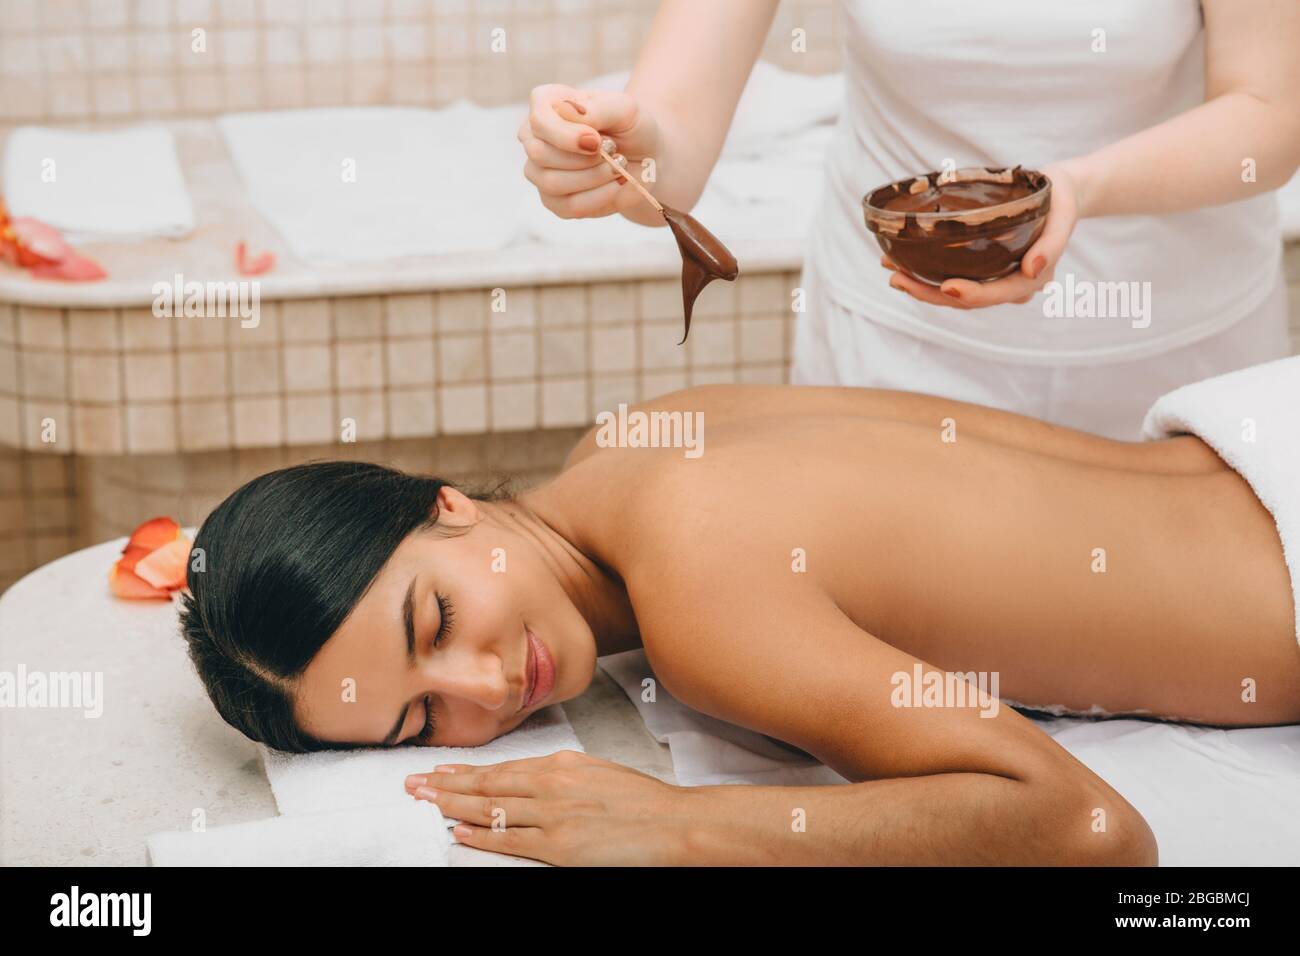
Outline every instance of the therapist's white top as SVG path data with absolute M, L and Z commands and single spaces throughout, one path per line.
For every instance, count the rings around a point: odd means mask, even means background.
M 946 347 L 1005 362 L 1036 365 L 1097 364 L 1158 354 L 1223 331 L 1261 306 L 1279 280 L 1281 249 L 1276 197 L 1270 193 L 1229 204 L 1162 216 L 1107 217 L 1080 221 L 1055 272 L 1056 281 L 1150 282 L 1150 326 L 1136 329 L 1132 317 L 1046 318 L 1042 294 L 1029 303 L 963 311 L 927 305 L 889 288 L 878 244 L 863 222 L 861 197 L 877 185 L 956 162 L 956 166 L 1023 166 L 1035 168 L 1097 149 L 1194 107 L 1204 100 L 1204 32 L 1199 0 L 998 0 L 844 0 L 846 103 L 829 152 L 827 184 L 810 236 L 808 255 L 832 299 L 851 313 Z M 1177 166 L 1155 171 L 1160 178 L 1180 175 Z

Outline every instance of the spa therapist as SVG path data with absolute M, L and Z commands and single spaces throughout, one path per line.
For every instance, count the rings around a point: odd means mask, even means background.
M 1009 0 L 990 6 L 962 0 L 845 0 L 842 9 L 846 101 L 826 160 L 826 185 L 813 221 L 801 282 L 807 307 L 796 319 L 792 381 L 924 391 L 1010 410 L 1117 438 L 1137 438 L 1144 413 L 1154 398 L 1180 385 L 1290 354 L 1276 190 L 1300 165 L 1300 3 L 1290 0 L 1095 0 L 1086 4 Z M 735 106 L 772 23 L 777 0 L 664 0 L 624 93 L 547 85 L 536 88 L 519 135 L 528 157 L 524 172 L 548 209 L 565 218 L 621 214 L 639 223 L 663 225 L 658 215 L 595 154 L 602 133 L 631 161 L 656 158 L 655 194 L 668 205 L 689 210 L 697 200 L 720 152 Z M 936 289 L 891 268 L 862 220 L 861 198 L 871 187 L 948 165 L 1039 168 L 1052 179 L 1051 209 L 1045 229 L 1013 275 L 986 284 L 952 279 Z M 555 109 L 566 98 L 586 105 L 586 125 L 565 121 Z

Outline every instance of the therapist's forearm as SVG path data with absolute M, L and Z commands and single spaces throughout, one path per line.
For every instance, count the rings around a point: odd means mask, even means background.
M 630 78 L 626 91 L 656 119 L 662 138 L 651 191 L 666 205 L 688 211 L 697 201 L 719 155 L 741 93 L 761 49 L 774 16 L 778 0 L 663 0 Z M 646 204 L 640 203 L 623 213 L 628 219 L 650 225 L 663 225 L 663 219 Z
M 1080 218 L 1113 215 L 1160 215 L 1246 199 L 1286 184 L 1300 164 L 1300 111 L 1293 103 L 1287 110 L 1245 92 L 1229 92 L 1164 122 L 1088 154 L 1062 163 L 1077 183 Z

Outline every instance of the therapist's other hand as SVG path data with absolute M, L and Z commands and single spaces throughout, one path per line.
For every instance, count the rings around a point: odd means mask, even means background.
M 1025 304 L 1054 277 L 1055 268 L 1078 220 L 1078 187 L 1072 175 L 1063 165 L 1050 165 L 1042 169 L 1052 182 L 1051 205 L 1042 234 L 1023 256 L 1019 270 L 1003 278 L 983 283 L 965 279 L 948 279 L 938 288 L 905 273 L 889 257 L 882 257 L 881 265 L 895 273 L 890 278 L 890 286 L 929 304 L 961 309 L 973 309 L 1008 303 Z
M 543 205 L 562 219 L 609 216 L 631 207 L 640 200 L 639 193 L 599 156 L 602 137 L 614 140 L 613 154 L 622 154 L 632 175 L 639 175 L 641 161 L 659 153 L 660 133 L 654 118 L 627 93 L 601 90 L 582 90 L 559 84 L 547 84 L 532 89 L 529 112 L 516 133 L 528 157 L 524 170 L 525 177 L 537 187 Z
M 686 791 L 628 767 L 568 749 L 542 757 L 519 759 L 491 765 L 447 764 L 454 771 L 412 775 L 405 780 L 408 794 L 435 803 L 446 817 L 464 821 L 452 830 L 456 842 L 478 849 L 534 859 L 557 865 L 679 865 L 684 857 Z

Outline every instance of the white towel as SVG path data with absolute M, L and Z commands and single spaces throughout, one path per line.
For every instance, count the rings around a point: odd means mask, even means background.
M 172 132 L 160 127 L 141 127 L 102 132 L 84 132 L 36 127 L 21 127 L 11 132 L 6 143 L 3 174 L 4 198 L 13 217 L 33 217 L 58 229 L 71 245 L 100 242 L 135 241 L 152 237 L 181 238 L 193 232 L 195 221 L 193 206 L 180 168 Z
M 359 808 L 276 817 L 240 824 L 215 827 L 202 832 L 182 831 L 156 833 L 147 838 L 149 860 L 153 866 L 448 866 L 451 840 L 437 805 L 408 799 L 406 804 L 382 809 Z
M 1162 865 L 1295 865 L 1300 863 L 1300 726 L 1249 728 L 1228 731 L 1127 719 L 1099 721 L 1057 717 L 1033 722 L 1124 796 L 1144 815 L 1157 837 Z M 845 783 L 847 779 L 817 761 L 776 745 L 762 735 L 691 710 L 673 698 L 656 679 L 655 701 L 642 700 L 643 680 L 655 677 L 642 649 L 601 657 L 598 663 L 625 691 L 654 737 L 670 747 L 676 782 L 683 787 L 734 784 L 800 786 Z
M 1300 418 L 1300 356 L 1293 356 L 1186 385 L 1159 398 L 1148 412 L 1143 425 L 1143 436 L 1154 439 L 1187 432 L 1199 437 L 1248 482 L 1259 499 L 1274 517 L 1290 574 L 1297 619 L 1296 634 L 1300 641 Z
M 1277 193 L 1280 209 L 1280 225 L 1284 240 L 1292 241 L 1300 240 L 1300 173 L 1296 173 L 1289 182 L 1279 189 Z
M 380 815 L 393 806 L 408 804 L 414 800 L 403 788 L 406 775 L 432 771 L 435 765 L 446 763 L 488 764 L 550 754 L 564 749 L 583 750 L 561 706 L 553 704 L 534 713 L 517 729 L 480 747 L 397 747 L 284 755 L 261 747 L 267 775 L 280 813 L 288 815 L 364 807 Z M 447 817 L 447 827 L 460 821 Z

